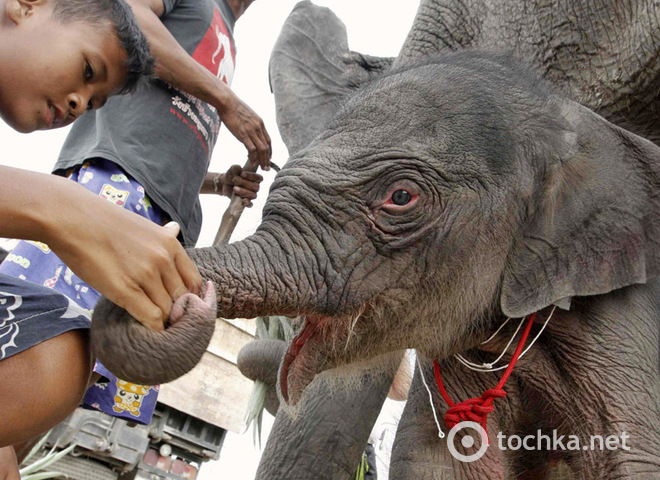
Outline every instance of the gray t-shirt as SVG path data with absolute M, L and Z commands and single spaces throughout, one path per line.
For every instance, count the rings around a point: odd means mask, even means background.
M 132 95 L 112 96 L 103 108 L 85 113 L 74 123 L 62 149 L 54 170 L 59 174 L 90 159 L 99 157 L 115 162 L 144 187 L 147 195 L 173 219 L 181 225 L 184 242 L 187 246 L 194 246 L 200 231 L 202 218 L 199 194 L 219 131 L 220 121 L 216 109 L 158 79 L 142 87 Z M 192 57 L 229 85 L 234 72 L 235 48 L 233 37 L 234 15 L 225 0 L 164 0 L 165 12 L 161 18 L 164 25 Z

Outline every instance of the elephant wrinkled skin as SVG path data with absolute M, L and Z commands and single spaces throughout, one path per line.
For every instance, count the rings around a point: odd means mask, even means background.
M 198 249 L 191 252 L 205 277 L 215 281 L 219 314 L 227 317 L 272 314 L 307 314 L 306 325 L 290 347 L 281 369 L 281 389 L 292 405 L 298 402 L 315 374 L 406 347 L 416 348 L 425 358 L 445 360 L 458 351 L 485 362 L 495 355 L 475 348 L 508 316 L 520 317 L 538 310 L 543 320 L 552 304 L 573 296 L 570 312 L 558 310 L 543 337 L 517 367 L 515 381 L 521 393 L 498 403 L 498 410 L 505 413 L 512 403 L 523 402 L 526 414 L 496 420 L 500 430 L 508 434 L 532 427 L 568 431 L 586 441 L 589 435 L 628 433 L 637 450 L 569 452 L 563 456 L 581 477 L 597 479 L 660 473 L 658 350 L 660 239 L 660 147 L 615 126 L 580 105 L 552 94 L 535 76 L 506 57 L 467 52 L 433 58 L 390 72 L 362 87 L 310 145 L 293 156 L 275 179 L 264 211 L 263 222 L 253 236 L 223 248 Z M 392 458 L 393 478 L 435 478 L 447 469 L 447 458 L 437 436 L 415 435 L 422 448 Z M 467 478 L 490 478 L 483 472 L 495 472 L 497 478 L 530 459 L 492 450 L 492 458 L 458 470 Z M 432 417 L 408 419 L 408 407 L 401 424 L 430 428 Z M 426 462 L 410 462 L 410 455 L 428 454 Z M 493 373 L 474 384 L 495 385 Z M 403 451 L 398 440 L 394 453 Z

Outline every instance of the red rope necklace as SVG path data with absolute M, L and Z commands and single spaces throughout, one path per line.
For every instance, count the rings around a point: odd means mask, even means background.
M 511 360 L 496 387 L 485 391 L 481 397 L 467 399 L 457 404 L 453 402 L 446 391 L 442 381 L 438 360 L 434 360 L 434 372 L 437 385 L 443 398 L 450 408 L 446 412 L 444 417 L 446 425 L 450 429 L 456 425 L 463 421 L 472 421 L 480 424 L 483 429 L 487 432 L 486 428 L 487 415 L 494 410 L 493 401 L 497 398 L 503 398 L 507 395 L 503 388 L 520 356 L 536 316 L 534 312 L 529 318 Z

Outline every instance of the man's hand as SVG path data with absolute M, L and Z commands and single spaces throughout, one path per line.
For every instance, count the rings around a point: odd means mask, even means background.
M 252 207 L 252 202 L 257 196 L 263 177 L 259 174 L 243 170 L 242 166 L 234 165 L 229 168 L 225 174 L 208 173 L 202 187 L 201 193 L 214 193 L 229 197 L 235 194 L 242 198 L 243 205 L 247 207 Z
M 223 105 L 218 111 L 221 120 L 229 130 L 240 142 L 244 144 L 248 151 L 248 157 L 251 161 L 259 164 L 264 171 L 270 170 L 270 160 L 272 153 L 271 140 L 267 132 L 262 119 L 255 112 L 228 89 L 227 90 L 228 95 Z

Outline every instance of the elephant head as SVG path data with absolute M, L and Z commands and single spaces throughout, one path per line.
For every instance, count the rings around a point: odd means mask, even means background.
M 660 260 L 658 211 L 659 152 L 653 144 L 612 125 L 582 106 L 550 93 L 541 81 L 510 58 L 466 51 L 408 64 L 361 86 L 309 146 L 294 154 L 273 182 L 260 226 L 252 237 L 222 248 L 207 248 L 190 251 L 204 277 L 214 281 L 219 315 L 250 317 L 267 314 L 306 315 L 305 325 L 289 348 L 280 371 L 283 397 L 294 404 L 317 373 L 408 347 L 416 348 L 430 358 L 442 358 L 475 345 L 477 332 L 501 314 L 518 318 L 571 296 L 597 295 L 656 276 Z
M 307 313 L 306 325 L 292 344 L 281 368 L 281 391 L 293 404 L 317 372 L 404 347 L 415 347 L 431 358 L 442 358 L 475 345 L 474 332 L 487 326 L 476 322 L 503 315 L 520 317 L 572 296 L 597 295 L 656 276 L 658 267 L 657 219 L 658 150 L 650 143 L 610 124 L 582 106 L 551 94 L 535 76 L 506 58 L 470 52 L 429 59 L 403 67 L 362 86 L 311 144 L 291 158 L 272 186 L 261 227 L 236 257 L 250 255 L 260 290 L 241 299 L 221 293 L 223 312 Z M 227 265 L 240 263 L 233 257 L 218 261 L 218 251 L 197 251 L 200 264 L 222 265 L 216 286 L 230 283 L 233 275 L 244 279 L 244 268 L 224 277 Z
M 198 249 L 190 252 L 204 276 L 216 285 L 219 315 L 249 317 L 263 314 L 306 315 L 307 321 L 285 357 L 281 379 L 283 394 L 294 404 L 316 373 L 393 350 L 414 346 L 432 358 L 442 358 L 475 344 L 475 332 L 499 314 L 521 316 L 568 297 L 603 293 L 653 277 L 658 267 L 657 236 L 657 151 L 651 143 L 619 129 L 577 104 L 550 93 L 535 75 L 506 57 L 474 52 L 419 58 L 409 40 L 393 71 L 371 66 L 388 64 L 338 48 L 325 61 L 321 76 L 306 76 L 330 101 L 317 103 L 318 121 L 310 121 L 303 139 L 291 144 L 293 156 L 273 183 L 260 227 L 252 237 L 223 248 Z M 278 113 L 278 122 L 290 120 L 289 131 L 305 119 L 292 113 Z M 410 38 L 420 35 L 422 20 L 419 16 Z M 440 2 L 425 1 L 419 11 L 432 7 Z M 271 72 L 274 84 L 278 85 L 278 72 Z M 311 6 L 303 1 L 300 11 Z

